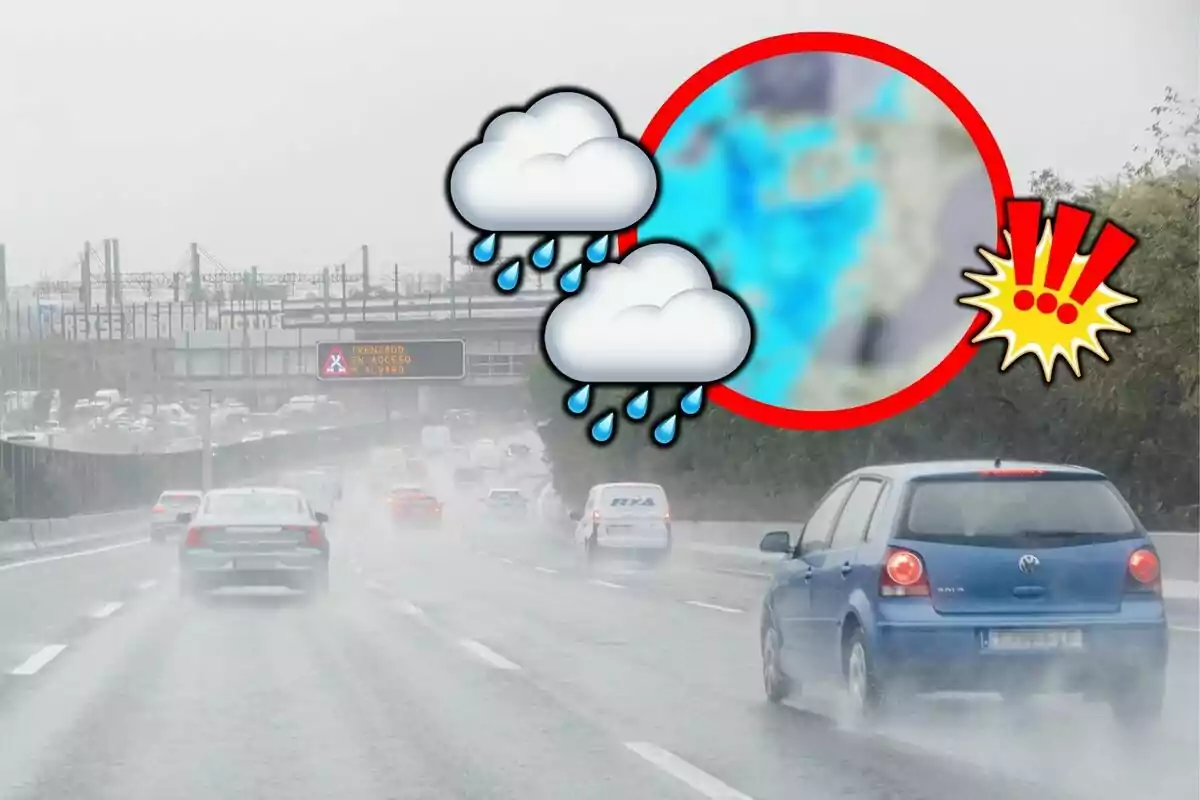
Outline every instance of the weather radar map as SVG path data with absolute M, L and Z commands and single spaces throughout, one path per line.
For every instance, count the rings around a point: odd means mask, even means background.
M 924 86 L 901 73 L 867 58 L 832 53 L 810 52 L 773 57 L 735 71 L 700 94 L 671 125 L 655 154 L 660 173 L 658 203 L 638 228 L 638 240 L 677 239 L 704 254 L 724 288 L 740 298 L 751 311 L 755 327 L 755 350 L 740 371 L 725 382 L 730 388 L 760 403 L 797 410 L 838 409 L 871 403 L 905 388 L 938 364 L 964 336 L 974 315 L 955 301 L 972 287 L 961 276 L 979 244 L 995 241 L 996 217 L 992 188 L 980 154 L 955 116 Z

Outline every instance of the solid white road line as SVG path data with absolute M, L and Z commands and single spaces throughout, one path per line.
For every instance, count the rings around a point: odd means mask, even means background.
M 533 568 L 537 571 L 548 574 L 557 574 L 558 570 L 542 566 L 536 566 Z
M 461 639 L 460 644 L 468 651 L 483 661 L 496 668 L 504 670 L 519 670 L 520 667 L 479 642 L 471 639 Z
M 498 560 L 506 564 L 513 564 L 514 562 L 512 559 L 504 557 L 500 557 Z
M 656 745 L 646 742 L 628 742 L 624 744 L 628 749 L 673 777 L 681 781 L 711 800 L 753 800 L 749 796 L 737 790 L 674 754 Z
M 623 585 L 598 579 L 591 579 L 589 582 L 595 585 L 613 589 L 622 589 L 627 588 Z
M 685 603 L 693 606 L 731 614 L 737 614 L 744 613 L 742 609 L 723 606 L 695 600 L 687 600 Z
M 1200 628 L 1196 628 L 1176 625 L 1170 625 L 1169 629 L 1176 632 L 1192 634 L 1200 634 Z
M 159 581 L 156 579 L 148 579 L 137 584 L 137 589 L 141 591 L 146 591 L 153 588 L 158 585 Z
M 89 616 L 94 619 L 103 619 L 109 617 L 123 606 L 123 603 L 114 601 L 105 604 L 93 610 Z
M 0 572 L 15 569 L 64 560 L 93 555 L 148 543 L 148 538 L 115 544 L 99 548 L 15 562 L 8 564 L 0 565 Z
M 45 646 L 19 666 L 12 670 L 10 674 L 23 676 L 34 675 L 66 649 L 67 645 L 61 644 Z

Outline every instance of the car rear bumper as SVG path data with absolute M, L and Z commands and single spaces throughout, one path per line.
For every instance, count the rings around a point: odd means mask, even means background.
M 1039 620 L 1021 617 L 959 620 L 935 625 L 887 622 L 877 625 L 874 634 L 875 669 L 890 682 L 906 684 L 918 691 L 990 691 L 1021 688 L 1072 692 L 1102 690 L 1140 676 L 1160 675 L 1166 668 L 1169 636 L 1165 621 L 1114 620 L 1102 622 L 1065 619 Z M 1049 630 L 1082 631 L 1082 648 L 1046 650 L 997 650 L 985 646 L 991 631 L 1045 631 Z
M 328 553 L 317 549 L 272 553 L 234 553 L 205 550 L 191 550 L 180 555 L 180 570 L 207 583 L 237 585 L 257 583 L 285 582 L 292 578 L 301 579 L 310 574 L 328 568 Z

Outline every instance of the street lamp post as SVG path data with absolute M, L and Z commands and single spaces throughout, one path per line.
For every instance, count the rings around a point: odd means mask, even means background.
M 201 390 L 204 397 L 204 402 L 201 409 L 202 465 L 201 486 L 202 490 L 206 492 L 212 490 L 213 456 L 212 429 L 212 389 L 205 388 Z

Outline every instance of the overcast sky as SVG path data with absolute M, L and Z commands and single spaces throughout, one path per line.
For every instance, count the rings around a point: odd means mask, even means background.
M 119 237 L 125 271 L 178 269 L 190 241 L 197 241 L 229 268 L 310 269 L 356 257 L 358 245 L 369 242 L 377 270 L 398 261 L 405 270 L 444 267 L 452 222 L 441 193 L 446 162 L 495 106 L 519 102 L 549 85 L 574 82 L 606 96 L 635 135 L 677 85 L 713 57 L 756 38 L 796 30 L 842 30 L 883 39 L 924 59 L 957 84 L 989 121 L 1020 187 L 1035 168 L 1051 165 L 1075 180 L 1115 172 L 1128 159 L 1166 85 L 1197 95 L 1200 0 L 1009 0 L 1001 5 L 934 0 L 750 0 L 734 3 L 688 0 L 607 0 L 592 7 L 567 0 L 516 0 L 450 3 L 419 0 L 207 0 L 198 4 L 159 0 L 0 0 L 0 242 L 7 243 L 10 283 L 69 276 L 83 241 Z

